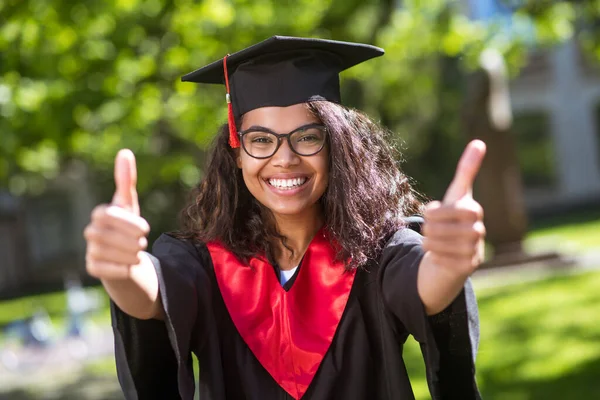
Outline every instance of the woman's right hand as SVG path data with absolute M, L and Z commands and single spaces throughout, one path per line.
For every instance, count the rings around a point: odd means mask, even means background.
M 116 157 L 114 175 L 116 186 L 116 190 L 111 204 L 103 204 L 96 207 L 91 214 L 91 221 L 84 231 L 84 236 L 87 242 L 86 259 L 86 269 L 89 274 L 104 281 L 125 280 L 132 278 L 132 268 L 142 263 L 142 251 L 146 249 L 148 243 L 146 237 L 150 231 L 150 227 L 146 220 L 141 217 L 136 187 L 137 175 L 135 157 L 131 151 L 124 149 L 119 152 Z

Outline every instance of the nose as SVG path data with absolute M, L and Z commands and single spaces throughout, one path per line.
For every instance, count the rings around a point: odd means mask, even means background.
M 297 165 L 300 160 L 298 155 L 292 151 L 287 140 L 283 139 L 281 145 L 271 159 L 272 165 L 284 168 L 289 168 L 290 166 Z

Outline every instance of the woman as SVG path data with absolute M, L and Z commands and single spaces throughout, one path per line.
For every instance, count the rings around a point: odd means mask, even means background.
M 407 179 L 396 166 L 396 154 L 386 140 L 386 132 L 359 112 L 340 106 L 338 72 L 384 53 L 374 46 L 312 39 L 274 37 L 185 76 L 184 80 L 206 83 L 226 83 L 230 119 L 217 136 L 204 180 L 198 185 L 191 204 L 184 209 L 182 230 L 157 239 L 152 254 L 144 252 L 149 225 L 139 216 L 134 156 L 128 151 L 120 151 L 115 164 L 116 192 L 112 204 L 96 207 L 86 231 L 88 273 L 101 279 L 113 302 L 113 318 L 119 378 L 127 398 L 193 398 L 194 388 L 191 353 L 198 355 L 200 370 L 199 386 L 201 399 L 413 399 L 413 395 L 402 358 L 402 346 L 410 333 L 422 344 L 432 398 L 478 398 L 473 366 L 477 335 L 477 314 L 473 295 L 466 279 L 479 266 L 484 232 L 481 207 L 472 199 L 469 191 L 486 148 L 480 141 L 469 144 L 443 202 L 430 203 L 425 210 L 424 238 L 404 226 L 404 218 L 424 210 Z

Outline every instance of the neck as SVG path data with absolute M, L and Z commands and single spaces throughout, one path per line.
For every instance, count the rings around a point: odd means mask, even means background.
M 298 264 L 315 235 L 324 223 L 324 219 L 319 207 L 315 207 L 309 215 L 305 214 L 299 215 L 275 215 L 275 219 L 279 233 L 286 237 L 286 245 L 294 251 L 292 253 L 280 243 L 277 243 L 275 258 L 281 270 L 288 270 L 294 268 Z

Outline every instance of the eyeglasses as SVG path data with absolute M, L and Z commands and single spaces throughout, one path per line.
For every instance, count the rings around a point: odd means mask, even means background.
M 300 127 L 287 134 L 278 134 L 264 127 L 252 127 L 244 131 L 240 132 L 242 146 L 246 153 L 254 158 L 261 159 L 269 158 L 275 154 L 281 145 L 282 139 L 286 138 L 290 149 L 295 153 L 301 156 L 311 156 L 316 154 L 322 150 L 326 142 L 327 129 L 324 125 L 318 124 L 309 124 Z

